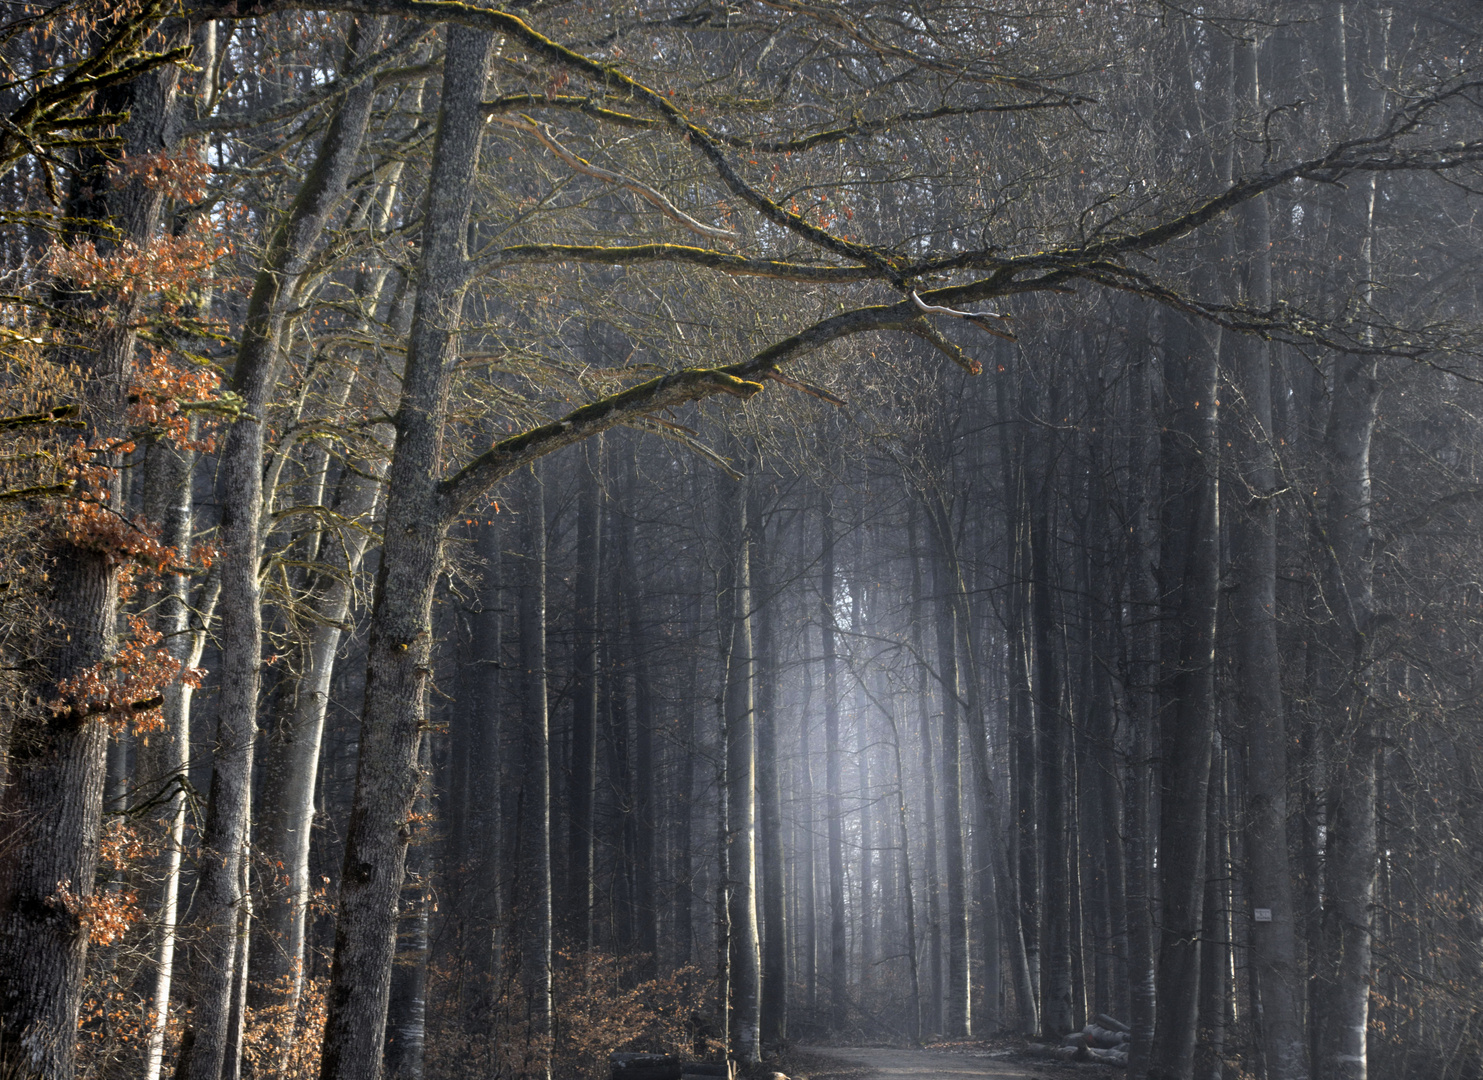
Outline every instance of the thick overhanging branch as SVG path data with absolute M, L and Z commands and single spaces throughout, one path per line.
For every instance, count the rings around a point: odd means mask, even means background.
M 840 126 L 789 139 L 773 139 L 723 134 L 717 136 L 725 145 L 750 152 L 771 154 L 800 152 L 852 138 L 883 133 L 904 125 L 945 118 L 997 113 L 1005 113 L 1067 107 L 1072 103 L 1062 97 L 1029 102 L 942 106 L 932 109 L 911 111 L 869 120 L 857 116 Z
M 643 416 L 724 393 L 746 400 L 762 390 L 764 380 L 778 367 L 842 338 L 879 329 L 916 332 L 921 316 L 908 301 L 893 305 L 867 307 L 848 311 L 819 322 L 797 334 L 777 342 L 744 361 L 723 367 L 684 369 L 652 379 L 575 410 L 560 420 L 498 442 L 441 484 L 442 519 L 449 522 L 502 479 L 547 454 Z
M 617 246 L 563 244 L 524 244 L 493 250 L 479 260 L 484 267 L 520 264 L 583 262 L 614 266 L 626 266 L 650 263 L 678 263 L 706 267 L 726 274 L 814 284 L 843 284 L 880 278 L 878 272 L 868 267 L 818 266 L 746 257 L 710 249 L 674 244 L 657 243 L 640 245 Z

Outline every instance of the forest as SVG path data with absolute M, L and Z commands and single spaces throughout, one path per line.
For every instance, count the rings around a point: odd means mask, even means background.
M 9 0 L 0 18 L 0 1076 L 20 1080 L 602 1080 L 614 1050 L 660 1051 L 761 1072 L 797 1044 L 1056 1040 L 1100 1015 L 1124 1022 L 1130 1080 L 1475 1080 L 1483 1076 L 1483 508 L 1483 24 L 1468 0 L 595 0 Z

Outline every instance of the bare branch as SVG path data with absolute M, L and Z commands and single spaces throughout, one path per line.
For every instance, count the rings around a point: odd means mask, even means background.
M 539 125 L 527 117 L 523 120 L 516 120 L 490 113 L 487 118 L 490 122 L 533 135 L 554 154 L 575 171 L 633 191 L 660 210 L 664 215 L 687 229 L 709 238 L 733 240 L 740 239 L 735 232 L 706 225 L 682 211 L 658 190 L 635 178 L 590 163 L 559 144 L 546 125 Z

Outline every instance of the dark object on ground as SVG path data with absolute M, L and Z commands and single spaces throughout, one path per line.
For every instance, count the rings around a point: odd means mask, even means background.
M 685 1064 L 678 1058 L 664 1053 L 616 1052 L 609 1055 L 611 1080 L 681 1080 Z
M 1087 1023 L 1082 1030 L 1067 1034 L 1059 1046 L 1043 1046 L 1031 1043 L 1031 1050 L 1069 1061 L 1091 1061 L 1126 1067 L 1131 1034 L 1126 1025 L 1104 1014 L 1099 1014 L 1094 1021 Z

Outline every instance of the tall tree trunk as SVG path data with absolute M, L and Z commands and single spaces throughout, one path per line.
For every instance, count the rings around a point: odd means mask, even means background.
M 751 623 L 750 540 L 745 486 L 738 483 L 736 491 L 721 495 L 732 503 L 727 515 L 729 540 L 733 545 L 729 605 L 730 641 L 724 703 L 726 738 L 729 874 L 730 1019 L 729 1040 L 731 1055 L 747 1069 L 760 1063 L 761 967 L 757 913 L 756 802 L 756 739 L 754 701 L 754 670 Z
M 480 110 L 492 41 L 489 33 L 450 28 L 437 133 L 424 213 L 416 304 L 395 425 L 398 439 L 390 470 L 383 552 L 373 605 L 355 792 L 347 834 L 321 1070 L 321 1080 L 378 1080 L 395 937 L 396 906 L 404 874 L 407 821 L 419 786 L 417 763 L 431 646 L 431 600 L 441 562 L 447 518 L 437 483 L 443 440 L 443 419 L 451 387 L 463 296 L 469 279 L 466 258 L 467 223 L 484 119 Z
M 967 688 L 966 709 L 960 713 L 967 735 L 975 784 L 972 805 L 973 841 L 973 886 L 970 907 L 976 912 L 979 976 L 985 999 L 985 1012 L 977 1014 L 979 1027 L 994 1031 L 999 1025 L 999 963 L 1000 945 L 998 903 L 995 879 L 1008 877 L 1007 862 L 993 841 L 999 816 L 987 736 L 987 718 L 984 708 L 984 695 L 971 631 L 972 615 L 968 600 L 969 593 L 948 508 L 939 500 L 929 505 L 929 518 L 949 591 L 942 601 L 952 605 L 958 638 L 958 681 Z
M 23 1075 L 65 1080 L 73 1076 L 88 934 L 77 906 L 59 902 L 59 885 L 85 903 L 93 894 L 102 816 L 108 735 L 105 723 L 85 710 L 54 711 L 46 704 L 66 696 L 60 689 L 113 655 L 119 595 L 113 552 L 57 536 L 50 542 L 45 618 L 67 632 L 36 642 L 38 674 L 33 694 L 10 717 L 6 783 L 0 795 L 0 818 L 15 825 L 0 853 L 0 1068 L 14 1067 Z M 90 340 L 63 348 L 62 362 L 74 365 L 84 380 L 81 419 L 100 466 L 119 465 L 115 445 L 128 434 L 123 426 L 137 336 L 131 303 L 104 319 L 91 295 L 70 292 L 59 283 L 54 301 L 95 331 Z M 109 164 L 100 153 L 85 152 L 68 203 L 68 219 L 85 225 L 89 235 L 68 237 L 68 241 L 92 241 L 104 255 L 122 240 L 148 247 L 157 230 L 163 198 L 158 188 L 137 181 L 115 186 L 108 177 Z M 180 68 L 170 64 L 98 95 L 97 112 L 130 114 L 122 132 L 124 153 L 138 155 L 173 148 L 168 120 L 174 106 Z M 118 506 L 121 487 L 115 473 L 98 493 Z M 118 230 L 96 228 L 101 221 Z
M 965 856 L 963 840 L 961 785 L 961 748 L 957 652 L 958 638 L 953 597 L 955 586 L 947 567 L 947 557 L 939 543 L 934 552 L 934 588 L 937 595 L 936 637 L 939 682 L 942 696 L 943 824 L 947 895 L 947 968 L 944 1033 L 950 1037 L 968 1037 L 972 1030 Z
M 1163 567 L 1169 583 L 1164 594 L 1176 598 L 1169 634 L 1176 650 L 1164 687 L 1167 706 L 1161 725 L 1160 873 L 1163 913 L 1158 969 L 1158 1013 L 1149 1076 L 1181 1080 L 1193 1072 L 1199 997 L 1199 944 L 1206 874 L 1205 812 L 1215 718 L 1214 655 L 1220 568 L 1218 490 L 1218 346 L 1180 316 L 1167 314 L 1164 357 L 1171 415 L 1166 439 L 1168 492 Z
M 192 1010 L 176 1073 L 184 1080 L 215 1080 L 238 1066 L 226 1062 L 231 1033 L 231 1004 L 236 972 L 234 954 L 242 896 L 240 865 L 250 827 L 249 813 L 260 678 L 262 621 L 259 564 L 262 540 L 263 467 L 266 412 L 277 382 L 282 345 L 320 238 L 341 203 L 358 159 L 375 95 L 375 80 L 367 79 L 348 90 L 339 105 L 312 168 L 284 223 L 275 231 L 249 301 L 232 384 L 244 407 L 224 436 L 222 452 L 221 594 L 221 684 L 211 786 L 201 842 L 195 900 L 190 921 L 192 942 L 188 995 Z M 348 67 L 378 46 L 383 20 L 357 21 L 341 66 Z
M 1158 507 L 1160 487 L 1159 435 L 1153 412 L 1152 359 L 1145 356 L 1130 361 L 1129 382 L 1133 523 L 1128 568 L 1130 601 L 1121 627 L 1127 650 L 1130 732 L 1124 794 L 1126 838 L 1129 954 L 1128 967 L 1131 1035 L 1128 1076 L 1136 1078 L 1146 1074 L 1156 1026 L 1156 957 L 1154 940 L 1155 848 L 1152 817 L 1153 771 L 1158 718 L 1156 686 L 1160 663 Z
M 828 837 L 830 936 L 830 1025 L 833 1030 L 842 1030 L 846 1022 L 848 981 L 841 794 L 842 777 L 841 772 L 835 610 L 835 553 L 832 496 L 826 491 L 823 502 L 820 549 L 821 573 L 821 628 L 823 656 L 825 711 L 826 791 Z
M 922 1038 L 922 999 L 919 969 L 916 905 L 910 856 L 910 832 L 905 783 L 905 776 L 901 751 L 901 734 L 894 711 L 886 713 L 891 729 L 896 788 L 897 845 L 899 849 L 900 875 L 905 924 L 904 933 L 909 982 L 909 1008 L 907 1033 L 913 1045 L 920 1045 Z
M 423 738 L 419 752 L 423 782 L 413 808 L 418 820 L 408 853 L 398 921 L 396 955 L 389 994 L 384 1064 L 387 1080 L 423 1080 L 426 1039 L 428 965 L 431 894 L 430 821 L 431 739 Z
M 1018 988 L 1020 1025 L 1026 1034 L 1039 1032 L 1041 971 L 1039 823 L 1039 796 L 1031 634 L 1031 560 L 1025 440 L 1009 411 L 1010 389 L 1007 378 L 1001 381 L 996 396 L 1004 490 L 1010 508 L 1005 525 L 1011 562 L 1007 606 L 1009 680 L 1011 809 L 1014 827 L 1012 857 L 1018 906 L 1014 911 L 1025 954 L 1026 984 Z
M 1228 806 L 1225 790 L 1226 769 L 1224 748 L 1217 744 L 1212 756 L 1212 773 L 1208 795 L 1206 823 L 1207 867 L 1201 947 L 1199 1025 L 1195 1076 L 1201 1080 L 1223 1080 L 1228 1014 L 1233 998 L 1230 959 L 1231 937 L 1229 923 L 1229 836 L 1226 825 Z
M 143 804 L 153 806 L 163 834 L 160 853 L 153 868 L 158 882 L 154 913 L 156 926 L 152 948 L 154 965 L 148 993 L 151 1011 L 145 1049 L 144 1080 L 158 1080 L 162 1069 L 174 978 L 180 902 L 179 890 L 184 849 L 190 750 L 191 685 L 177 681 L 165 689 L 162 729 L 141 740 L 136 750 L 135 781 Z M 158 440 L 149 445 L 145 465 L 145 518 L 161 525 L 161 541 L 181 551 L 191 550 L 195 521 L 192 478 L 195 453 Z M 191 611 L 188 576 L 170 575 L 158 605 L 155 628 L 165 635 L 166 648 L 185 666 L 198 667 L 205 644 L 205 624 L 214 608 L 213 586 Z
M 640 974 L 650 978 L 658 972 L 659 955 L 658 824 L 657 816 L 659 802 L 656 797 L 657 767 L 654 737 L 659 724 L 650 668 L 652 643 L 635 560 L 634 544 L 624 546 L 622 578 L 629 584 L 626 595 L 635 707 L 635 769 L 634 816 L 636 841 L 635 896 L 636 945 L 642 956 Z M 633 499 L 637 486 L 635 454 L 627 454 L 624 467 L 625 499 Z
M 601 497 L 599 481 L 602 442 L 594 439 L 581 449 L 585 459 L 578 469 L 577 543 L 575 576 L 574 639 L 575 688 L 573 700 L 568 855 L 564 935 L 570 948 L 581 954 L 592 948 L 594 884 L 594 812 L 597 776 L 598 650 L 597 646 Z
M 694 911 L 695 895 L 695 875 L 693 841 L 696 807 L 696 764 L 698 753 L 696 730 L 696 718 L 700 708 L 697 655 L 692 650 L 685 685 L 687 692 L 682 701 L 680 771 L 678 786 L 681 798 L 676 814 L 677 820 L 676 854 L 677 910 L 675 915 L 677 944 L 676 963 L 682 965 L 693 962 L 695 943 Z
M 818 895 L 816 838 L 810 703 L 812 698 L 812 673 L 810 669 L 799 721 L 799 828 L 800 842 L 796 862 L 800 914 L 800 965 L 806 1005 L 811 1017 L 817 1017 L 819 1008 L 818 991 Z
M 1325 501 L 1322 511 L 1323 600 L 1331 618 L 1320 686 L 1322 715 L 1330 751 L 1321 953 L 1313 1007 L 1320 1052 L 1313 1071 L 1324 1080 L 1365 1080 L 1368 1074 L 1369 995 L 1372 970 L 1372 925 L 1378 855 L 1377 808 L 1380 732 L 1370 710 L 1371 636 L 1375 611 L 1370 449 L 1381 398 L 1376 357 L 1341 353 L 1333 358 L 1328 422 L 1324 434 Z M 1362 84 L 1349 73 L 1363 71 L 1365 79 L 1385 69 L 1389 12 L 1368 4 L 1343 5 L 1330 19 L 1339 46 L 1334 50 L 1345 103 L 1353 102 L 1352 119 L 1371 123 L 1381 115 L 1385 95 L 1368 82 Z M 1357 259 L 1367 305 L 1372 303 L 1377 181 L 1371 174 L 1359 190 L 1360 206 L 1346 205 L 1334 215 L 1345 236 L 1359 244 Z
M 776 689 L 778 679 L 775 628 L 778 602 L 773 593 L 770 561 L 774 545 L 766 544 L 761 510 L 753 513 L 753 527 L 760 541 L 752 549 L 753 610 L 756 614 L 756 687 L 757 795 L 761 852 L 763 951 L 762 962 L 761 1045 L 778 1047 L 787 1037 L 788 1001 L 787 949 L 789 940 L 785 900 L 787 895 L 778 758 Z
M 524 754 L 518 830 L 515 918 L 519 930 L 520 950 L 519 966 L 526 1023 L 526 1044 L 519 1075 L 527 1080 L 539 1080 L 550 1075 L 550 1039 L 552 1035 L 552 968 L 553 956 L 551 838 L 546 622 L 547 544 L 543 485 L 533 468 L 521 476 L 521 543 L 524 562 L 519 603 L 519 656 Z
M 1234 342 L 1233 378 L 1242 412 L 1229 415 L 1234 469 L 1241 485 L 1229 497 L 1237 505 L 1230 516 L 1233 637 L 1236 705 L 1246 736 L 1247 793 L 1246 824 L 1249 890 L 1254 908 L 1267 909 L 1271 921 L 1252 924 L 1252 964 L 1258 1004 L 1256 1033 L 1269 1080 L 1298 1080 L 1305 1075 L 1302 980 L 1296 945 L 1297 924 L 1288 833 L 1288 741 L 1277 630 L 1277 553 L 1276 498 L 1281 486 L 1273 421 L 1270 344 L 1253 336 Z M 1270 208 L 1265 195 L 1249 203 L 1238 220 L 1245 273 L 1245 301 L 1261 310 L 1272 301 Z M 1262 108 L 1255 45 L 1236 48 L 1235 75 L 1238 99 L 1248 111 Z
M 937 802 L 935 756 L 930 720 L 930 677 L 923 640 L 924 606 L 924 590 L 921 572 L 923 557 L 919 550 L 916 531 L 917 509 L 913 500 L 908 517 L 908 542 L 912 569 L 911 644 L 917 663 L 918 730 L 921 745 L 923 781 L 922 802 L 924 818 L 925 846 L 924 868 L 928 905 L 928 995 L 925 1022 L 932 1033 L 943 1031 L 944 1011 L 943 983 L 944 973 L 940 886 L 938 864 Z
M 1065 778 L 1067 722 L 1062 714 L 1061 677 L 1057 657 L 1055 612 L 1051 594 L 1050 550 L 1052 543 L 1049 501 L 1052 497 L 1047 476 L 1046 489 L 1039 493 L 1039 505 L 1033 510 L 1030 537 L 1032 580 L 1031 620 L 1034 630 L 1036 720 L 1039 749 L 1038 785 L 1041 795 L 1041 843 L 1044 853 L 1044 929 L 1041 986 L 1041 1031 L 1048 1037 L 1057 1037 L 1073 1029 L 1070 900 L 1071 887 L 1066 812 L 1069 795 Z
M 270 892 L 261 902 L 253 954 L 253 984 L 264 992 L 256 1005 L 278 1004 L 290 1018 L 297 1015 L 305 977 L 308 912 L 312 894 L 310 860 L 316 779 L 335 663 L 355 592 L 355 579 L 369 539 L 365 527 L 351 527 L 324 549 L 325 570 L 312 574 L 306 595 L 315 617 L 305 645 L 302 674 L 296 682 L 288 715 L 269 743 L 263 783 L 260 847 L 264 856 L 286 880 L 286 888 Z M 379 475 L 385 471 L 383 461 L 368 461 L 344 473 L 333 507 L 346 522 L 369 522 L 380 495 Z

